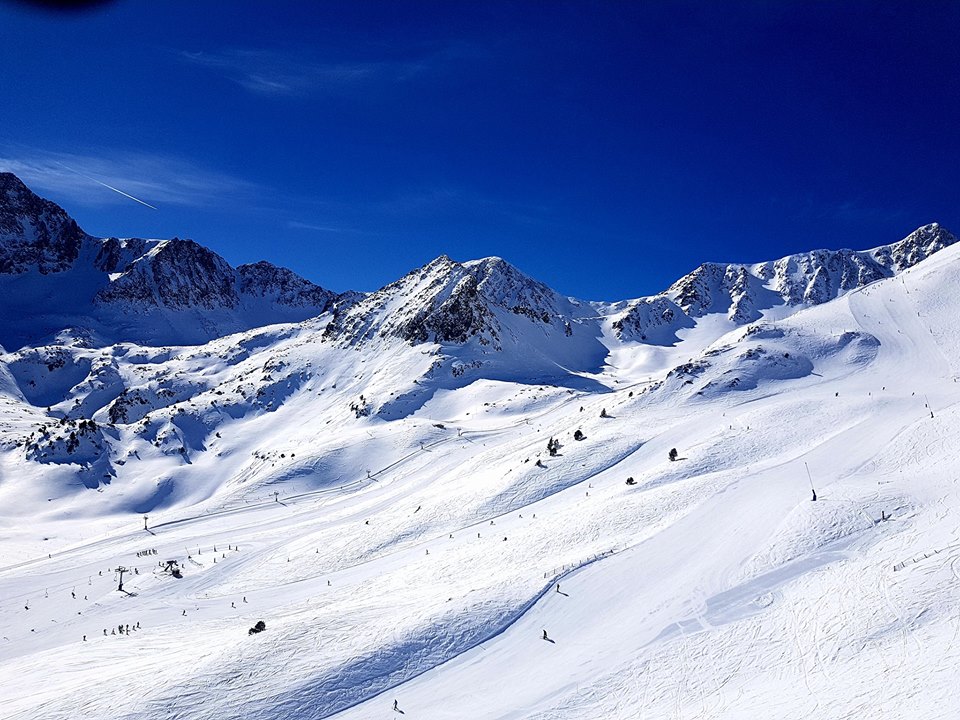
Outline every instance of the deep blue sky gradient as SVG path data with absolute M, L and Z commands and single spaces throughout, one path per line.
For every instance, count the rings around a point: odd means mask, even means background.
M 960 233 L 957 162 L 960 157 L 960 2 L 787 2 L 224 2 L 122 0 L 84 13 L 54 13 L 0 3 L 0 169 L 14 170 L 38 192 L 60 203 L 92 234 L 195 238 L 236 264 L 268 258 L 334 290 L 372 290 L 444 252 L 459 261 L 498 254 L 561 292 L 588 299 L 617 299 L 655 293 L 703 261 L 753 262 L 820 247 L 867 248 L 899 239 L 920 225 L 935 220 Z M 95 178 L 158 207 L 154 211 L 77 174 Z

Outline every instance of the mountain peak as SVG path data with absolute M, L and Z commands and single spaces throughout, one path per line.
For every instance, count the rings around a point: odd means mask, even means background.
M 893 271 L 898 272 L 914 265 L 934 253 L 957 242 L 957 237 L 938 223 L 933 222 L 916 229 L 901 241 L 876 249 L 872 254 L 876 260 Z
M 0 171 L 0 192 L 31 192 L 28 187 L 24 184 L 20 178 L 13 173 L 8 171 Z
M 256 298 L 268 298 L 285 305 L 298 307 L 309 306 L 324 310 L 328 308 L 336 297 L 334 293 L 312 283 L 289 269 L 277 266 L 267 261 L 262 260 L 255 263 L 237 266 L 237 270 L 240 280 L 240 293 Z
M 60 206 L 33 193 L 15 174 L 0 172 L 0 285 L 0 314 L 10 319 L 0 327 L 0 340 L 17 346 L 68 327 L 94 328 L 104 340 L 136 340 L 169 344 L 204 341 L 230 333 L 279 322 L 298 322 L 323 313 L 336 296 L 290 271 L 264 262 L 235 269 L 215 252 L 191 239 L 147 240 L 135 238 L 96 238 L 85 234 Z M 30 307 L 30 317 L 23 316 L 22 307 Z
M 76 259 L 82 242 L 86 235 L 61 207 L 36 195 L 14 173 L 4 172 L 0 174 L 0 274 L 17 274 L 33 270 L 45 274 L 63 271 L 69 268 Z

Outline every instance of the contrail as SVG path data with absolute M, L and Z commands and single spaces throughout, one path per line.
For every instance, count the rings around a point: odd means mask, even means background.
M 96 183 L 104 187 L 139 203 L 154 210 L 158 210 L 158 208 L 123 191 L 73 169 L 58 161 L 54 161 L 59 165 L 72 172 Z

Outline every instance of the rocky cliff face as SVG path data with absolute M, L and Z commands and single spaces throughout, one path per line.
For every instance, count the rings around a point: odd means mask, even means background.
M 102 266 L 119 275 L 97 294 L 96 301 L 103 304 L 121 303 L 177 310 L 203 309 L 212 310 L 235 310 L 243 304 L 301 310 L 317 315 L 327 310 L 337 298 L 337 294 L 311 283 L 290 270 L 262 261 L 233 268 L 217 254 L 191 240 L 177 239 L 155 242 L 127 239 L 118 249 L 115 239 L 111 239 L 109 254 L 104 258 Z M 115 258 L 142 248 L 147 251 L 125 264 Z
M 96 301 L 102 303 L 128 303 L 161 307 L 173 310 L 182 310 L 195 308 L 212 309 L 234 309 L 237 305 L 237 278 L 234 270 L 218 255 L 190 240 L 175 240 L 159 242 L 155 247 L 123 268 L 119 276 L 111 280 L 110 285 L 97 294 Z
M 324 338 L 345 345 L 366 344 L 378 338 L 396 338 L 412 344 L 429 342 L 446 343 L 463 343 L 474 337 L 483 344 L 494 342 L 497 336 L 492 317 L 479 296 L 477 280 L 465 267 L 444 255 L 426 265 L 412 271 L 402 278 L 369 295 L 351 307 L 336 314 L 324 333 Z
M 692 318 L 711 312 L 728 312 L 734 321 L 749 322 L 759 317 L 758 310 L 780 302 L 791 305 L 824 303 L 844 293 L 912 267 L 935 252 L 956 242 L 957 238 L 936 223 L 919 228 L 900 242 L 865 251 L 841 250 L 819 250 L 787 256 L 778 260 L 751 265 L 729 265 L 705 264 L 672 285 L 664 294 L 676 302 Z
M 0 173 L 0 274 L 17 274 L 35 271 L 44 274 L 59 272 L 69 268 L 78 256 L 81 244 L 87 236 L 61 207 L 34 194 L 12 173 Z
M 240 295 L 273 302 L 290 307 L 321 308 L 325 310 L 342 297 L 308 281 L 288 269 L 276 266 L 265 261 L 238 266 L 237 271 L 239 278 L 238 290 Z
M 520 321 L 533 331 L 568 338 L 584 313 L 580 305 L 560 295 L 545 285 L 527 276 L 501 258 L 489 258 L 460 264 L 446 256 L 442 256 L 390 284 L 336 315 L 326 329 L 325 338 L 343 344 L 364 344 L 376 338 L 397 338 L 412 344 L 424 343 L 459 344 L 470 342 L 495 350 L 501 349 L 505 333 Z
M 682 328 L 693 327 L 695 323 L 674 301 L 662 296 L 651 298 L 643 298 L 629 302 L 625 311 L 617 316 L 611 326 L 620 339 L 659 345 L 670 345 L 677 341 L 676 331 Z
M 622 339 L 643 341 L 654 334 L 662 338 L 664 328 L 675 330 L 693 325 L 693 319 L 712 313 L 724 313 L 735 324 L 745 324 L 760 319 L 762 311 L 780 305 L 797 306 L 822 304 L 852 290 L 893 275 L 915 265 L 936 252 L 957 242 L 957 237 L 935 223 L 921 227 L 899 242 L 865 251 L 843 250 L 819 250 L 787 256 L 778 260 L 749 265 L 706 263 L 677 281 L 661 295 L 635 301 L 614 321 L 614 328 Z
M 234 269 L 220 256 L 192 240 L 148 240 L 136 238 L 95 238 L 84 233 L 62 208 L 33 194 L 16 176 L 3 172 L 0 176 L 0 310 L 12 320 L 0 330 L 0 343 L 15 347 L 70 328 L 93 328 L 103 342 L 125 340 L 174 344 L 202 342 L 226 334 L 267 324 L 302 320 L 322 314 L 340 297 L 287 270 L 263 261 Z M 4 292 L 4 275 L 11 282 L 18 278 L 15 291 Z M 126 321 L 118 322 L 117 315 L 142 318 L 140 325 Z

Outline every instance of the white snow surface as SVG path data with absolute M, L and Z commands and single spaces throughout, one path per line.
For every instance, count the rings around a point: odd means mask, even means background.
M 577 325 L 572 335 L 588 358 L 561 383 L 524 382 L 524 337 L 511 337 L 492 377 L 482 376 L 489 349 L 380 339 L 366 348 L 322 341 L 330 317 L 257 329 L 190 347 L 95 346 L 72 337 L 0 355 L 0 719 L 137 719 L 466 718 L 951 718 L 960 715 L 954 689 L 960 679 L 960 495 L 957 490 L 960 408 L 960 246 L 953 244 L 909 269 L 813 307 L 775 308 L 748 326 L 732 321 L 725 307 L 648 344 L 617 335 L 603 316 L 588 343 Z M 543 343 L 563 342 L 563 327 L 544 324 L 530 350 L 541 380 Z M 498 318 L 503 343 L 520 321 L 506 311 Z M 182 578 L 162 572 L 166 560 L 177 560 Z M 546 451 L 550 437 L 562 443 L 556 457 Z M 596 368 L 596 345 L 609 353 Z M 247 634 L 259 619 L 267 630 Z

